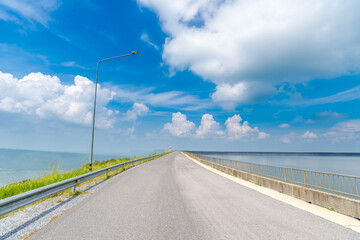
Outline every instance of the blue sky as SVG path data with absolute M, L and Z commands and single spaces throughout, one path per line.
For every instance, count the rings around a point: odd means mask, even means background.
M 174 1 L 158 0 L 116 1 L 109 2 L 86 0 L 63 1 L 53 0 L 28 1 L 0 0 L 0 147 L 56 151 L 88 152 L 90 145 L 92 103 L 97 60 L 139 50 L 138 55 L 101 63 L 99 74 L 100 87 L 98 96 L 95 149 L 96 153 L 115 153 L 158 150 L 172 146 L 176 149 L 252 151 L 358 151 L 360 144 L 360 31 L 358 27 L 360 2 L 354 1 L 321 0 L 311 1 L 259 0 L 255 1 L 191 0 Z

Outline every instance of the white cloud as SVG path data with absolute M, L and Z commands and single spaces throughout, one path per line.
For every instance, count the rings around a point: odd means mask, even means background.
M 280 138 L 280 139 L 282 142 L 287 144 L 299 139 L 299 136 L 294 132 L 289 132 L 289 133 Z
M 66 67 L 73 67 L 83 69 L 89 69 L 85 67 L 78 64 L 74 61 L 66 61 L 68 62 L 63 62 L 59 65 Z
M 360 98 L 360 86 L 359 86 L 354 87 L 354 88 L 337 93 L 336 94 L 324 97 L 311 99 L 297 99 L 294 101 L 286 101 L 282 102 L 283 104 L 288 105 L 304 105 L 302 106 L 311 105 L 319 105 L 331 103 L 352 101 Z
M 284 82 L 305 82 L 317 78 L 331 78 L 344 75 L 360 73 L 360 47 L 360 29 L 356 26 L 360 19 L 358 12 L 360 1 L 344 0 L 309 0 L 295 1 L 277 0 L 269 1 L 265 0 L 249 1 L 236 0 L 232 1 L 212 0 L 179 0 L 175 1 L 159 0 L 136 0 L 140 5 L 151 9 L 157 13 L 162 24 L 163 30 L 169 35 L 163 47 L 163 61 L 174 70 L 189 70 L 205 79 L 218 85 L 216 91 L 212 96 L 214 100 L 227 108 L 233 107 L 239 104 L 253 101 L 273 93 L 273 87 Z M 219 92 L 229 92 L 231 96 L 224 96 Z
M 318 118 L 332 119 L 336 118 L 340 118 L 346 115 L 347 114 L 340 114 L 336 112 L 328 111 L 322 111 L 324 112 L 319 112 L 314 115 Z
M 291 143 L 291 140 L 287 137 L 282 137 L 281 140 L 283 143 Z
M 201 138 L 211 135 L 223 135 L 224 133 L 224 132 L 220 130 L 220 124 L 214 120 L 213 116 L 209 114 L 204 114 L 201 119 L 201 123 L 200 125 L 196 131 L 196 136 L 200 137 Z
M 360 120 L 358 119 L 354 119 L 356 120 L 351 120 L 343 122 L 338 123 L 329 131 L 324 134 L 326 136 L 330 137 L 333 141 L 337 142 L 342 141 L 348 141 L 358 139 L 360 138 Z
M 142 39 L 140 40 L 142 40 L 151 46 L 156 50 L 159 50 L 159 46 L 152 42 L 149 37 L 147 33 L 143 33 L 140 38 Z
M 132 109 L 128 110 L 126 114 L 125 113 L 126 117 L 124 117 L 128 120 L 132 121 L 136 121 L 138 118 L 139 117 L 144 116 L 149 112 L 149 108 L 144 104 L 135 102 L 133 105 Z
M 145 104 L 157 107 L 167 107 L 185 110 L 191 111 L 201 109 L 212 107 L 208 100 L 204 99 L 200 99 L 196 96 L 187 94 L 183 92 L 177 91 L 162 92 L 158 93 L 153 93 L 154 89 L 152 88 L 142 89 L 138 89 L 130 88 L 126 86 L 119 87 L 114 87 L 114 90 L 116 93 L 115 99 L 120 102 L 141 102 Z
M 226 130 L 222 131 L 219 123 L 215 121 L 211 114 L 205 114 L 202 116 L 200 126 L 196 129 L 195 123 L 187 120 L 186 115 L 179 112 L 172 114 L 172 122 L 164 124 L 164 129 L 171 133 L 172 135 L 177 136 L 183 136 L 185 135 L 193 137 L 197 137 L 202 138 L 212 136 L 218 136 L 222 138 L 226 138 L 229 140 L 238 140 L 246 137 L 255 136 L 259 139 L 267 139 L 270 135 L 264 132 L 259 131 L 258 127 L 251 128 L 246 120 L 241 124 L 242 118 L 237 114 L 228 118 L 225 123 Z M 195 134 L 193 134 L 193 130 L 196 130 Z
M 42 118 L 51 118 L 60 119 L 69 122 L 89 125 L 92 120 L 92 113 L 94 89 L 95 85 L 89 79 L 80 76 L 76 76 L 73 85 L 63 85 L 58 77 L 47 75 L 40 73 L 31 73 L 20 79 L 15 78 L 10 74 L 0 72 L 0 111 L 15 113 L 23 113 L 36 115 Z M 112 127 L 115 120 L 115 116 L 118 112 L 106 108 L 107 103 L 113 99 L 115 93 L 106 88 L 102 88 L 98 84 L 97 113 L 96 123 L 98 127 L 107 128 Z
M 228 118 L 225 123 L 226 129 L 226 134 L 228 139 L 231 140 L 238 140 L 244 137 L 246 137 L 254 134 L 255 133 L 259 133 L 259 131 L 257 127 L 252 128 L 250 127 L 248 122 L 244 120 L 243 124 L 241 124 L 242 118 L 237 114 L 233 116 Z
M 286 123 L 278 125 L 279 128 L 288 128 L 291 126 L 289 124 Z
M 336 124 L 336 126 L 332 129 L 334 130 L 344 132 L 360 132 L 360 120 L 349 120 L 351 121 L 347 121 Z
M 18 19 L 9 13 L 8 13 L 2 9 L 0 7 L 0 19 L 4 20 L 5 21 L 9 21 L 18 22 Z M 1 1 L 0 3 L 1 5 Z
M 315 121 L 311 119 L 308 119 L 304 122 L 307 124 L 314 124 L 315 122 Z
M 269 137 L 270 137 L 270 135 L 266 133 L 262 132 L 259 132 L 258 134 L 258 138 L 261 139 L 265 139 Z
M 47 56 L 27 51 L 15 45 L 10 44 L 6 44 L 0 43 L 0 53 L 1 51 L 0 57 L 1 67 L 4 68 L 9 69 L 10 72 L 15 72 L 18 74 L 27 74 L 35 69 L 39 69 L 44 66 L 48 66 L 51 64 L 49 61 Z M 21 66 L 21 68 L 18 67 Z
M 32 23 L 37 22 L 45 26 L 47 26 L 51 18 L 50 14 L 59 7 L 61 2 L 57 0 L 39 0 L 35 1 L 27 0 L 0 0 L 0 19 L 7 21 L 13 21 L 19 23 L 21 18 L 23 18 Z M 7 13 L 2 15 L 1 12 Z
M 298 115 L 290 122 L 293 123 L 298 123 L 306 121 L 305 120 L 302 116 Z
M 172 122 L 170 123 L 166 123 L 164 126 L 164 130 L 168 131 L 171 135 L 178 136 L 189 135 L 195 129 L 195 125 L 193 122 L 189 121 L 186 119 L 186 115 L 182 114 L 179 112 L 172 114 Z
M 307 131 L 300 137 L 307 139 L 313 139 L 317 138 L 317 135 L 312 132 L 308 131 Z
M 219 104 L 225 109 L 232 110 L 237 106 L 239 102 L 255 102 L 259 99 L 272 94 L 275 92 L 275 88 L 270 87 L 266 87 L 260 88 L 255 84 L 251 84 L 247 82 L 241 82 L 234 85 L 226 84 L 221 84 L 217 85 L 216 90 L 211 96 L 212 99 Z

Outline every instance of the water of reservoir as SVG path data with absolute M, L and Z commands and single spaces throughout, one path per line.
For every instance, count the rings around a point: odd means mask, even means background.
M 313 154 L 309 153 L 305 155 L 307 156 L 293 154 L 289 156 L 290 155 L 279 154 L 273 153 L 265 155 L 266 154 L 247 153 L 245 154 L 240 152 L 238 153 L 228 153 L 224 152 L 220 153 L 203 152 L 201 153 L 196 153 L 199 154 L 213 157 L 253 163 L 283 167 L 317 171 L 323 172 L 343 174 L 344 175 L 360 176 L 360 153 L 346 154 L 346 156 L 341 156 L 328 154 L 315 153 Z
M 64 171 L 79 168 L 83 164 L 88 163 L 89 155 L 87 154 L 75 153 L 53 152 L 34 151 L 26 150 L 0 149 L 0 187 L 6 184 L 39 177 L 50 171 L 51 168 L 54 164 L 58 166 Z M 115 156 L 107 155 L 100 155 L 94 154 L 94 161 L 101 161 L 113 158 Z
M 59 168 L 63 171 L 76 169 L 89 162 L 89 154 L 60 152 L 53 152 L 39 151 L 15 149 L 0 149 L 0 187 L 7 184 L 39 177 L 49 172 L 51 168 L 54 164 L 61 167 Z M 145 150 L 138 150 L 116 155 L 108 155 L 94 154 L 94 161 L 102 161 L 114 158 L 122 158 L 127 157 L 131 158 L 137 156 L 145 156 L 157 152 L 162 152 L 162 150 L 155 150 L 151 151 Z

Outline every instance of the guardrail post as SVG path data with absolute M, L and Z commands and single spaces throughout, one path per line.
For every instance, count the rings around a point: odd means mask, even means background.
M 303 171 L 304 185 L 305 187 L 306 185 L 306 175 L 305 171 Z
M 251 164 L 249 162 L 249 173 L 251 173 Z
M 287 182 L 286 172 L 286 168 L 282 168 L 284 169 L 284 181 Z
M 76 186 L 78 185 L 74 185 L 72 188 L 72 193 L 74 194 L 76 191 Z M 78 179 L 76 179 L 75 182 L 78 183 L 81 181 Z

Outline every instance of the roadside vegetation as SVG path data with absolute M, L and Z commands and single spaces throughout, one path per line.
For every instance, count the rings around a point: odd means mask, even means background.
M 84 164 L 79 168 L 74 170 L 68 171 L 63 171 L 60 165 L 54 164 L 48 173 L 39 178 L 26 180 L 14 183 L 11 183 L 0 188 L 0 199 L 3 199 L 9 197 L 32 190 L 38 188 L 58 182 L 78 176 L 89 172 L 88 168 L 88 164 Z M 129 161 L 134 159 L 126 158 L 122 158 L 120 159 L 111 159 L 100 162 L 96 160 L 93 164 L 93 171 Z M 131 167 L 140 164 L 138 163 L 136 164 L 131 164 L 127 165 L 123 168 L 110 172 L 109 177 L 123 171 Z M 149 155 L 150 156 L 156 155 L 156 153 Z M 144 161 L 152 160 L 153 158 L 149 159 Z

